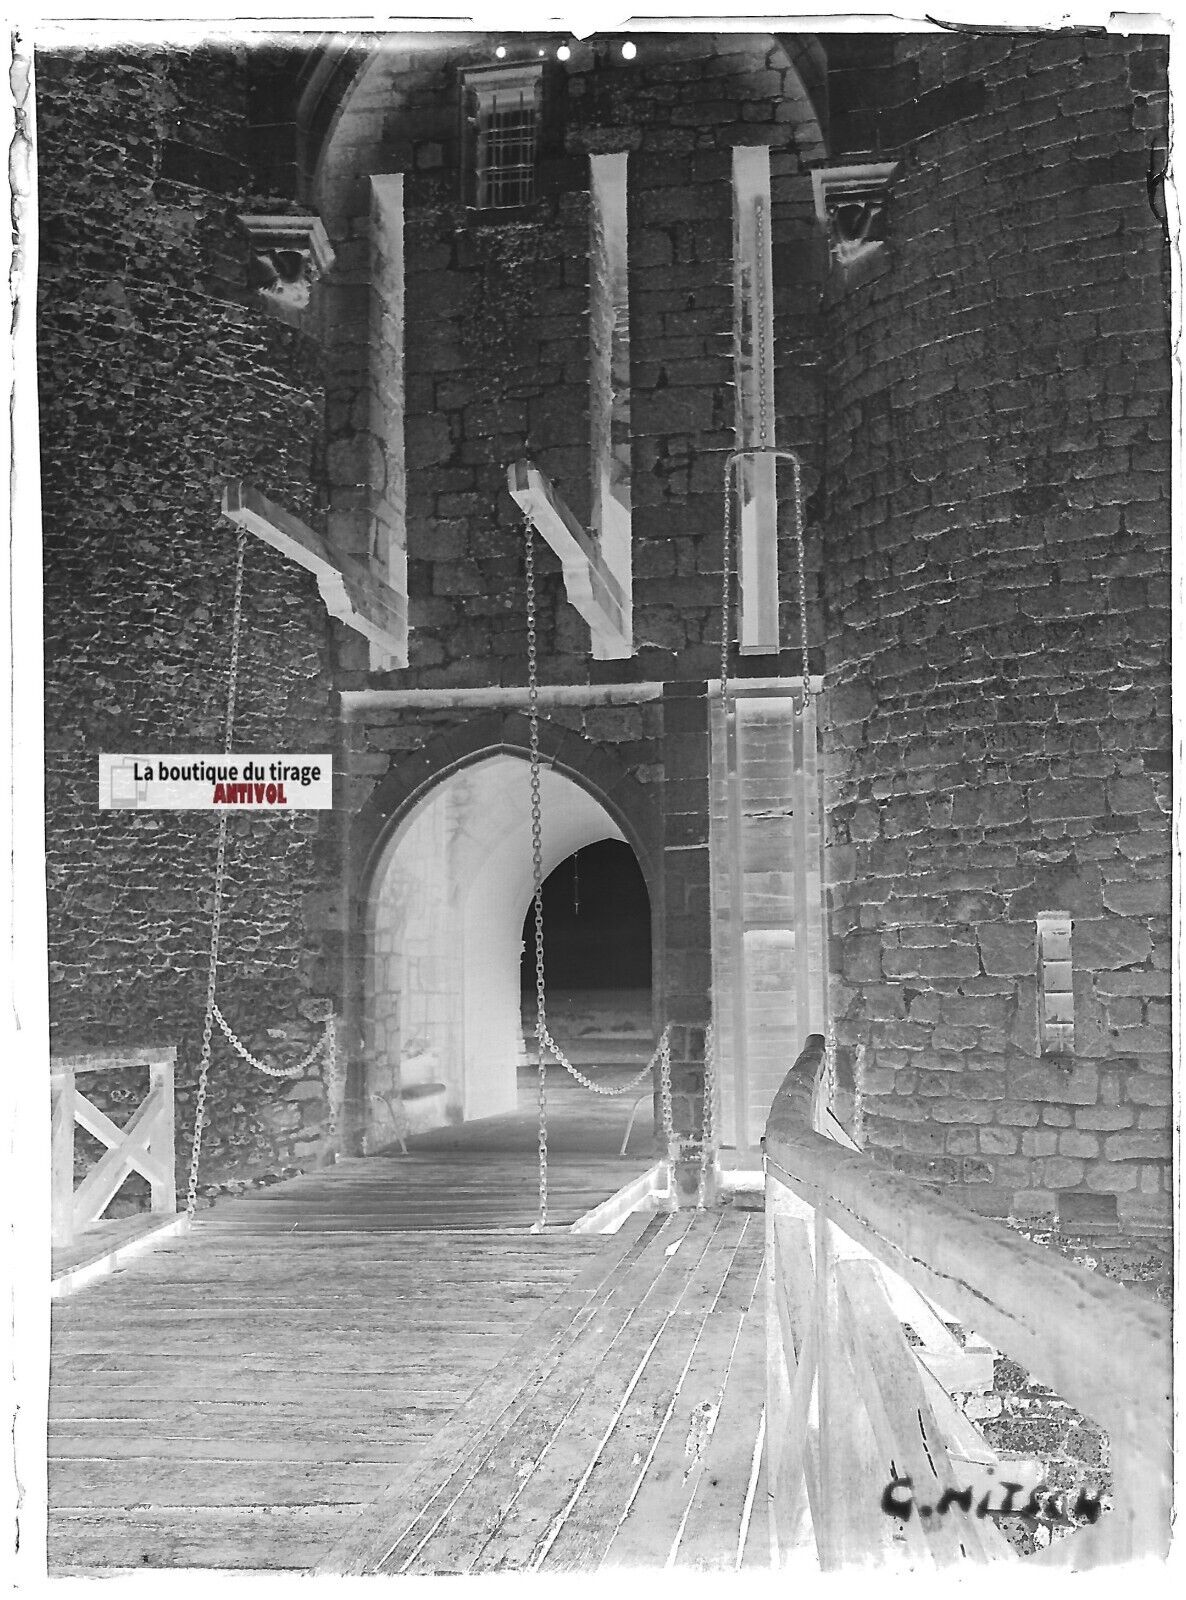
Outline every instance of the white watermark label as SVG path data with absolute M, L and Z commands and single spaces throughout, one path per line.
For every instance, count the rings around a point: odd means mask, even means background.
M 328 754 L 171 754 L 135 753 L 99 755 L 99 809 L 168 810 L 220 810 L 225 807 L 270 811 L 332 809 L 332 757 Z

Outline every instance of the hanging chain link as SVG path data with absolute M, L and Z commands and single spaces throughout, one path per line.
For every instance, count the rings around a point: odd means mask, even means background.
M 196 1208 L 197 1188 L 211 1058 L 213 1020 L 216 1007 L 215 999 L 227 836 L 227 815 L 220 813 L 214 886 L 214 900 L 208 961 L 207 987 L 194 1122 L 187 1186 L 186 1217 L 192 1222 Z M 237 651 L 237 607 L 232 637 L 232 662 Z
M 660 1042 L 659 1064 L 660 1068 L 660 1113 L 665 1152 L 670 1161 L 675 1142 L 672 1097 L 670 1045 L 669 1040 L 669 1029 L 665 1029 Z
M 716 1084 L 715 1035 L 713 1026 L 710 1022 L 705 1031 L 705 1047 L 700 1166 L 698 1185 L 698 1207 L 704 1210 L 707 1200 L 708 1175 L 715 1159 L 715 1106 Z
M 763 448 L 769 445 L 766 375 L 768 370 L 766 299 L 768 280 L 764 270 L 766 258 L 766 215 L 764 201 L 759 197 L 755 202 L 755 222 L 757 271 L 755 275 L 757 330 L 758 334 L 757 367 L 757 382 L 759 406 L 759 443 Z
M 204 1018 L 186 1197 L 186 1218 L 192 1222 L 196 1209 L 197 1189 L 208 1096 L 214 1022 L 232 1047 L 251 1067 L 275 1079 L 299 1078 L 320 1056 L 324 1064 L 323 1078 L 326 1092 L 330 1140 L 336 1144 L 338 1117 L 345 1079 L 338 1062 L 335 1019 L 331 1010 L 325 1021 L 323 1035 L 294 1067 L 284 1069 L 268 1065 L 253 1055 L 231 1030 L 216 1001 L 228 837 L 228 815 L 224 810 L 219 816 Z M 242 623 L 242 600 L 247 533 L 241 525 L 237 533 L 223 749 L 228 756 L 233 746 Z
M 528 697 L 531 834 L 532 842 L 538 1096 L 538 1165 L 538 1217 L 532 1231 L 543 1232 L 547 1223 L 548 1195 L 546 1049 L 547 1037 L 544 962 L 542 844 L 542 812 L 540 778 L 539 729 L 534 525 L 530 517 L 524 517 L 527 629 Z
M 287 1069 L 271 1065 L 254 1056 L 234 1033 L 225 1019 L 216 1003 L 213 1008 L 213 1016 L 231 1047 L 241 1058 L 259 1072 L 276 1079 L 294 1079 L 302 1076 L 319 1057 L 329 1061 L 329 1048 L 332 1038 L 330 1030 L 331 1021 L 326 1023 L 323 1035 L 299 1062 Z
M 809 708 L 812 697 L 809 664 L 805 554 L 805 537 L 801 466 L 798 456 L 792 456 L 794 529 L 797 555 L 797 568 L 804 713 Z
M 664 1030 L 659 1042 L 648 1063 L 626 1083 L 611 1087 L 597 1084 L 570 1062 L 545 1026 L 543 1037 L 545 1047 L 555 1060 L 581 1085 L 595 1094 L 610 1098 L 623 1095 L 640 1085 L 662 1060 L 664 1053 L 669 1057 L 670 1024 Z
M 543 1232 L 547 1226 L 548 1200 L 547 1061 L 549 1055 L 581 1086 L 599 1096 L 611 1098 L 628 1094 L 659 1068 L 660 1086 L 660 1113 L 668 1152 L 674 1143 L 670 1065 L 670 1025 L 665 1027 L 648 1063 L 626 1082 L 613 1086 L 598 1084 L 571 1062 L 553 1038 L 547 1024 L 544 948 L 542 816 L 539 723 L 538 650 L 534 526 L 529 516 L 524 521 L 530 792 L 530 810 L 532 849 L 538 1100 L 538 1140 L 539 1186 L 538 1218 L 531 1231 Z

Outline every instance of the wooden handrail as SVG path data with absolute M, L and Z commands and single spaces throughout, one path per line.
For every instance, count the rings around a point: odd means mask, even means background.
M 177 1047 L 162 1045 L 135 1045 L 97 1050 L 81 1050 L 51 1058 L 51 1096 L 52 1232 L 54 1244 L 69 1244 L 82 1229 L 99 1220 L 126 1178 L 137 1171 L 150 1183 L 152 1212 L 169 1214 L 176 1211 L 174 1132 L 174 1075 Z M 146 1066 L 150 1077 L 147 1095 L 124 1127 L 117 1127 L 103 1111 L 77 1090 L 76 1078 L 78 1074 L 119 1071 Z M 74 1130 L 76 1123 L 108 1148 L 76 1189 L 74 1185 Z
M 1076 1535 L 1096 1560 L 1165 1553 L 1170 1526 L 1172 1398 L 1170 1312 L 1034 1243 L 998 1222 L 971 1214 L 926 1185 L 875 1166 L 870 1158 L 813 1131 L 814 1091 L 824 1046 L 819 1035 L 811 1037 L 777 1094 L 767 1121 L 765 1155 L 768 1195 L 772 1184 L 782 1187 L 917 1290 L 943 1306 L 1108 1431 L 1115 1477 L 1115 1509 L 1100 1523 Z

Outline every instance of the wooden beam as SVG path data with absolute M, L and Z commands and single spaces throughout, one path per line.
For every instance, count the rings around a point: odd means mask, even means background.
M 120 1070 L 141 1066 L 153 1067 L 159 1064 L 176 1064 L 177 1047 L 160 1044 L 146 1043 L 114 1046 L 95 1050 L 81 1050 L 65 1053 L 55 1052 L 52 1056 L 52 1068 L 53 1072 L 70 1071 L 75 1073 Z
M 73 1071 L 67 1068 L 53 1072 L 51 1076 L 51 1122 L 52 1242 L 56 1245 L 67 1245 L 72 1241 L 74 1233 L 74 1183 L 73 1179 L 75 1107 L 75 1080 Z
M 822 1050 L 823 1040 L 814 1035 L 777 1095 L 766 1126 L 767 1187 L 783 1185 L 931 1301 L 946 1307 L 1108 1432 L 1114 1463 L 1126 1463 L 1115 1479 L 1116 1506 L 1103 1533 L 1084 1544 L 1128 1544 L 1128 1555 L 1163 1554 L 1169 1534 L 1172 1489 L 1170 1319 L 1167 1308 L 1147 1302 L 987 1218 L 975 1216 L 917 1182 L 874 1166 L 869 1157 L 843 1148 L 810 1129 L 810 1085 Z
M 147 1178 L 155 1191 L 172 1183 L 173 1176 L 173 1151 L 169 1149 L 167 1160 L 153 1151 L 153 1145 L 159 1142 L 158 1119 L 165 1108 L 161 1090 L 154 1087 L 122 1130 L 80 1093 L 75 1096 L 75 1118 L 82 1127 L 109 1147 L 107 1152 L 86 1176 L 74 1195 L 75 1231 L 99 1219 L 127 1176 L 134 1170 Z
M 224 516 L 314 575 L 329 614 L 369 640 L 381 654 L 390 658 L 389 666 L 407 666 L 407 598 L 378 578 L 360 558 L 333 550 L 317 532 L 242 480 L 229 480 L 224 487 L 222 509 Z
M 627 597 L 626 575 L 613 572 L 601 547 L 577 521 L 547 477 L 527 459 L 519 459 L 508 468 L 508 490 L 514 500 L 561 561 L 567 597 L 590 627 L 594 660 L 626 659 L 633 655 L 632 608 Z

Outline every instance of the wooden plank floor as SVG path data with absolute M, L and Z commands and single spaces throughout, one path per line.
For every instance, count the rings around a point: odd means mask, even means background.
M 185 1566 L 309 1569 L 348 1531 L 396 1474 L 413 1466 L 467 1404 L 489 1407 L 492 1381 L 514 1394 L 537 1346 L 589 1313 L 589 1300 L 648 1221 L 632 1218 L 618 1235 L 572 1235 L 564 1226 L 638 1172 L 650 1157 L 650 1133 L 635 1133 L 630 1160 L 616 1158 L 626 1107 L 569 1095 L 553 1087 L 551 1229 L 542 1238 L 526 1232 L 536 1210 L 535 1133 L 532 1111 L 410 1139 L 409 1154 L 350 1161 L 199 1213 L 190 1235 L 166 1242 L 55 1306 L 51 1352 L 50 1439 L 50 1567 L 55 1573 Z
M 519 1355 L 510 1398 L 478 1396 L 338 1541 L 316 1571 L 333 1574 L 592 1570 L 604 1565 L 736 1569 L 746 1548 L 759 1563 L 764 1526 L 747 1543 L 764 1387 L 764 1327 L 760 1292 L 764 1234 L 762 1217 L 728 1211 L 655 1216 L 600 1284 L 584 1295 L 558 1331 L 541 1330 Z

